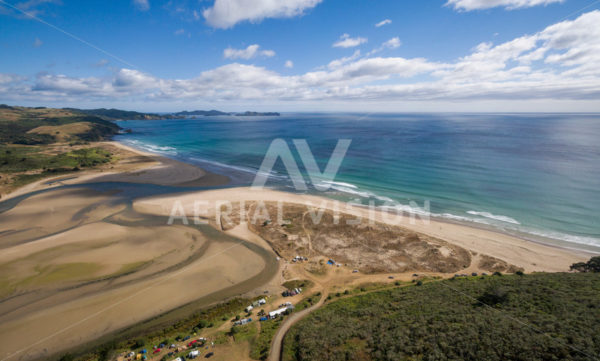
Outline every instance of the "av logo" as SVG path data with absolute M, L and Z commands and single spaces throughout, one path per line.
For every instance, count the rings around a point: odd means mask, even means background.
M 294 139 L 293 143 L 309 176 L 311 182 L 316 189 L 320 191 L 326 191 L 330 188 L 351 143 L 351 139 L 339 139 L 335 148 L 326 166 L 325 170 L 321 172 L 313 154 L 306 140 L 302 139 Z M 265 185 L 278 158 L 280 158 L 296 190 L 300 191 L 304 191 L 308 190 L 307 185 L 292 154 L 290 148 L 285 140 L 279 138 L 272 141 L 252 185 L 253 188 L 263 188 Z

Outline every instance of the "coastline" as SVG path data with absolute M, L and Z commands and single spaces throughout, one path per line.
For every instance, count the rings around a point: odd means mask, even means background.
M 199 234 L 178 223 L 168 227 L 166 221 L 176 201 L 181 201 L 186 214 L 195 214 L 195 200 L 209 201 L 203 210 L 206 218 L 216 217 L 216 201 L 246 201 L 283 202 L 287 204 L 307 204 L 332 210 L 334 200 L 317 195 L 299 194 L 268 189 L 254 190 L 247 187 L 224 187 L 227 177 L 206 172 L 198 167 L 155 154 L 149 153 L 115 142 L 102 142 L 128 153 L 112 170 L 91 170 L 61 177 L 46 178 L 11 196 L 22 195 L 33 190 L 47 190 L 27 199 L 18 208 L 5 212 L 6 230 L 23 230 L 13 234 L 5 233 L 3 260 L 7 262 L 16 257 L 20 259 L 76 245 L 86 251 L 85 262 L 104 264 L 104 277 L 96 273 L 83 280 L 108 277 L 73 289 L 66 295 L 52 288 L 44 288 L 42 293 L 22 293 L 0 304 L 1 318 L 0 334 L 7 337 L 3 346 L 15 351 L 27 345 L 25 341 L 15 337 L 15 330 L 33 335 L 42 341 L 19 359 L 28 359 L 47 354 L 40 348 L 42 344 L 54 352 L 72 347 L 128 325 L 136 324 L 197 299 L 199 293 L 189 288 L 190 282 L 197 282 L 207 295 L 220 291 L 224 285 L 230 286 L 233 294 L 248 292 L 248 276 L 266 272 L 266 277 L 252 287 L 264 287 L 276 292 L 280 284 L 277 262 L 264 271 L 266 262 L 259 254 L 266 252 L 273 263 L 276 256 L 270 244 L 244 225 L 223 232 L 217 221 Z M 404 215 L 397 226 L 437 238 L 470 251 L 474 255 L 473 264 L 460 272 L 483 272 L 475 262 L 479 255 L 488 255 L 522 268 L 527 272 L 567 272 L 570 264 L 589 259 L 588 253 L 537 243 L 492 230 L 431 219 L 429 224 L 411 223 L 410 216 Z M 129 207 L 117 194 L 93 189 L 83 192 L 68 188 L 53 190 L 59 185 L 79 185 L 120 182 L 144 185 L 162 184 L 169 187 L 158 196 L 135 199 Z M 109 307 L 112 313 L 126 317 L 117 322 L 93 319 L 94 324 L 77 322 L 90 312 L 102 312 L 103 307 Z M 227 248 L 232 239 L 211 244 L 211 240 L 228 236 L 263 250 L 258 253 L 246 247 Z M 369 279 L 385 282 L 391 276 L 401 279 L 410 279 L 413 272 L 363 275 Z M 66 327 L 70 321 L 77 326 L 67 331 L 60 340 L 44 338 L 58 327 Z M 358 207 L 346 210 L 343 202 L 341 212 L 368 218 L 370 210 Z M 127 297 L 132 293 L 144 292 L 143 303 L 147 306 L 142 312 L 136 308 L 139 301 Z M 189 264 L 184 258 L 190 248 L 198 250 L 197 260 Z M 140 262 L 147 262 L 132 273 L 118 274 L 128 265 L 134 265 Z M 162 272 L 161 264 L 180 267 L 179 272 L 167 271 L 152 276 L 151 271 Z M 374 211 L 375 221 L 385 223 L 388 212 Z M 57 262 L 82 261 L 78 253 L 74 253 Z M 453 273 L 424 272 L 430 276 L 451 277 Z M 354 276 L 352 270 L 345 267 L 341 270 L 349 279 Z M 102 251 L 101 244 L 111 248 L 110 253 L 95 254 Z M 113 309 L 114 298 L 126 300 Z M 167 299 L 161 298 L 165 292 L 179 296 Z M 84 224 L 76 215 L 85 210 Z M 110 285 L 107 292 L 101 290 L 104 281 Z M 212 254 L 215 258 L 207 263 L 201 261 Z M 189 191 L 192 187 L 205 187 L 210 189 Z M 54 262 L 52 257 L 44 257 L 42 262 Z M 199 281 L 210 274 L 210 283 Z M 164 253 L 165 247 L 174 247 L 174 251 Z M 27 301 L 27 306 L 22 308 L 21 301 Z M 29 226 L 36 219 L 35 229 Z M 288 264 L 282 260 L 278 266 Z
M 496 241 L 501 240 L 505 242 L 505 246 L 537 250 L 543 254 L 554 254 L 551 250 L 557 251 L 560 256 L 564 255 L 569 259 L 568 264 L 588 259 L 596 253 L 590 249 L 571 247 L 566 242 L 542 237 L 535 239 L 529 234 L 515 234 L 511 232 L 504 231 L 492 226 L 470 222 L 453 221 L 445 218 L 431 217 L 431 227 L 412 227 L 406 220 L 410 215 L 404 218 L 400 225 L 409 229 L 431 235 L 468 248 L 467 244 L 448 233 L 453 231 L 465 235 L 472 234 L 482 238 Z M 284 199 L 290 203 L 297 203 L 308 199 L 316 204 L 326 201 L 333 202 L 332 198 L 316 195 L 302 195 L 291 192 L 269 190 L 269 194 L 263 194 L 263 200 L 277 200 Z M 560 270 L 567 271 L 566 262 L 559 262 L 562 266 L 544 268 L 531 264 L 527 265 L 523 260 L 519 260 L 517 265 L 525 268 L 528 272 L 535 271 L 556 271 Z M 150 153 L 116 142 L 121 147 L 133 152 L 165 159 L 170 159 L 164 156 Z M 251 200 L 254 190 L 250 191 L 247 187 L 233 188 L 240 190 L 238 194 L 240 199 Z M 223 196 L 223 200 L 232 200 L 227 188 L 218 193 Z M 387 211 L 377 210 L 378 219 L 384 218 Z M 486 247 L 478 246 L 479 251 L 487 251 Z M 169 197 L 161 197 L 162 202 L 168 202 Z M 495 252 L 492 256 L 498 255 L 505 256 L 502 252 Z M 518 259 L 511 255 L 507 261 Z M 173 161 L 177 164 L 188 164 L 178 161 Z M 440 232 L 435 230 L 436 227 L 444 230 Z M 365 215 L 365 210 L 361 210 L 360 214 Z M 181 196 L 185 198 L 191 196 L 186 194 Z M 165 215 L 164 209 L 160 214 Z M 194 192 L 192 194 L 203 194 Z M 362 207 L 353 207 L 359 209 Z
M 125 182 L 183 187 L 215 187 L 226 186 L 229 180 L 227 175 L 212 173 L 194 165 L 170 158 L 166 155 L 148 152 L 113 140 L 98 143 L 102 145 L 109 145 L 137 156 L 118 161 L 121 166 L 118 170 L 102 170 L 94 169 L 71 174 L 46 178 L 27 185 L 4 196 L 2 201 L 31 192 L 46 189 L 50 189 L 56 186 L 97 182 Z M 522 241 L 553 249 L 557 249 L 577 255 L 579 260 L 600 253 L 593 247 L 525 233 L 503 230 L 496 227 L 475 222 L 463 221 L 431 216 L 432 224 L 449 225 L 443 228 L 451 228 L 455 226 L 461 229 L 470 229 L 476 233 L 484 232 Z M 315 202 L 327 201 L 332 202 L 334 198 L 318 195 L 306 195 L 278 190 L 272 192 L 281 192 L 283 198 L 288 199 L 286 195 L 290 196 L 290 203 L 296 202 L 307 196 Z M 432 229 L 414 229 L 429 235 Z M 382 210 L 376 210 L 380 218 L 388 211 Z M 235 187 L 244 193 L 247 189 L 243 187 Z M 420 215 L 404 212 L 408 217 Z M 354 208 L 367 208 L 367 206 L 354 205 Z M 442 240 L 452 237 L 442 236 Z M 242 199 L 251 199 L 244 195 Z
M 568 271 L 570 264 L 589 259 L 591 255 L 582 251 L 576 251 L 529 241 L 498 232 L 457 224 L 430 220 L 428 224 L 422 223 L 418 220 L 412 224 L 409 217 L 404 216 L 394 219 L 394 224 L 388 221 L 390 214 L 379 211 L 372 211 L 362 208 L 354 207 L 349 210 L 341 208 L 340 212 L 368 219 L 370 211 L 374 215 L 376 221 L 398 226 L 416 232 L 438 238 L 466 249 L 477 254 L 483 254 L 495 257 L 522 268 L 527 272 L 551 272 Z M 134 202 L 133 207 L 140 213 L 169 216 L 176 202 L 181 202 L 179 205 L 189 217 L 200 211 L 203 218 L 215 217 L 217 213 L 216 205 L 223 201 L 240 202 L 262 201 L 267 202 L 282 202 L 286 204 L 302 204 L 329 210 L 335 210 L 335 201 L 320 196 L 295 194 L 268 189 L 256 190 L 246 187 L 195 192 L 168 196 L 149 197 Z M 197 207 L 196 201 L 207 202 L 205 206 Z

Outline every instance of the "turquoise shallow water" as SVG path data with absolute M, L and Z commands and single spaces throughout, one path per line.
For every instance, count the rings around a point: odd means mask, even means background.
M 584 245 L 600 247 L 600 114 L 309 114 L 298 114 L 285 114 L 280 117 L 207 117 L 196 119 L 119 122 L 122 127 L 133 129 L 132 133 L 118 136 L 117 140 L 129 145 L 200 165 L 210 170 L 230 175 L 236 184 L 250 184 L 273 139 L 280 138 L 287 141 L 302 171 L 303 166 L 292 143 L 292 139 L 306 139 L 319 165 L 323 170 L 339 138 L 351 139 L 352 143 L 331 188 L 324 195 L 354 202 L 429 213 L 450 220 L 471 222 L 533 237 L 542 236 L 565 242 L 575 247 Z M 285 169 L 279 161 L 267 185 L 292 190 Z

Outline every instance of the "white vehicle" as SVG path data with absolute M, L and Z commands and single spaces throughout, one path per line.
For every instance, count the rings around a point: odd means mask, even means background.
M 190 352 L 188 356 L 188 358 L 192 358 L 191 359 L 195 358 L 199 356 L 199 351 L 197 350 Z

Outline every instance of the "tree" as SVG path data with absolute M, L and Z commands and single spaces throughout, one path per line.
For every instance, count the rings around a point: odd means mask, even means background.
M 146 342 L 146 340 L 142 338 L 135 340 L 135 348 L 140 348 L 145 346 Z
M 208 325 L 208 321 L 204 320 L 200 320 L 200 321 L 197 325 L 196 327 L 199 329 L 202 329 L 207 327 Z
M 596 256 L 591 258 L 588 262 L 581 262 L 575 263 L 570 266 L 571 271 L 584 272 L 593 272 L 595 273 L 600 272 L 600 256 Z
M 486 305 L 493 306 L 505 303 L 508 301 L 509 295 L 508 291 L 503 288 L 499 287 L 490 288 L 482 295 L 477 299 L 480 303 Z
M 61 361 L 71 361 L 75 360 L 74 356 L 68 353 L 64 355 L 58 360 Z

